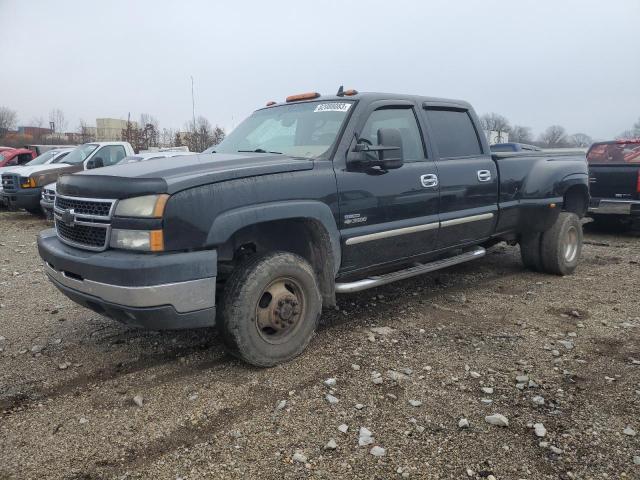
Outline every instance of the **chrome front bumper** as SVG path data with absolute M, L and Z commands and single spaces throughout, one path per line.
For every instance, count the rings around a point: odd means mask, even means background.
M 45 263 L 45 271 L 50 278 L 63 286 L 112 304 L 116 304 L 125 307 L 143 308 L 170 305 L 179 313 L 183 313 L 215 307 L 215 299 L 216 277 L 173 283 L 138 287 L 113 285 L 84 279 L 78 279 L 68 275 L 64 272 L 55 270 L 50 264 Z

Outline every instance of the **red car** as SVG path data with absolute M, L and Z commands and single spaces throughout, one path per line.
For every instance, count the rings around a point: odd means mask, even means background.
M 36 157 L 36 153 L 28 149 L 20 148 L 15 149 L 9 149 L 0 151 L 0 168 L 3 167 L 17 166 L 22 165 L 30 161 Z

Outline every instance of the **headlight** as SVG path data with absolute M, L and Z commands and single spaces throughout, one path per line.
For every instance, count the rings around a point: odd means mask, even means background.
M 129 217 L 156 218 L 162 217 L 166 203 L 170 195 L 163 194 L 161 195 L 150 195 L 126 199 L 118 201 L 115 213 L 116 216 Z
M 136 230 L 113 229 L 111 232 L 110 246 L 113 248 L 157 252 L 164 250 L 163 234 L 163 230 L 152 230 L 150 231 Z
M 21 188 L 25 189 L 30 188 L 35 188 L 36 186 L 36 182 L 34 178 L 28 177 L 30 178 L 23 177 L 22 176 L 20 180 Z

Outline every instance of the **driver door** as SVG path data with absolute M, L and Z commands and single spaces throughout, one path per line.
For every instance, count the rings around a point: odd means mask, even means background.
M 377 146 L 377 133 L 379 129 L 391 128 L 400 131 L 403 148 L 403 163 L 400 168 L 388 170 L 348 161 L 356 142 L 352 143 L 345 169 L 336 170 L 340 215 L 340 226 L 343 249 L 342 264 L 343 272 L 362 270 L 422 254 L 435 249 L 439 227 L 439 192 L 436 165 L 427 155 L 415 107 L 412 103 L 404 101 L 373 102 L 356 127 L 358 142 Z

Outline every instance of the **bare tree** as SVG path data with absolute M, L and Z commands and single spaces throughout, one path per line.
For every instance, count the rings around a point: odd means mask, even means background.
M 210 146 L 213 142 L 213 133 L 211 123 L 204 117 L 200 116 L 196 120 L 194 125 L 193 121 L 187 123 L 188 138 L 185 140 L 191 151 L 201 152 Z
M 633 132 L 634 137 L 639 138 L 640 138 L 640 119 L 638 119 L 638 120 L 633 126 L 632 132 Z
M 636 136 L 633 130 L 626 130 L 616 136 L 616 140 L 625 140 L 634 139 Z
M 492 131 L 497 132 L 496 142 L 499 143 L 506 141 L 508 137 L 505 135 L 511 131 L 511 127 L 509 121 L 502 115 L 495 113 L 490 113 L 481 116 L 480 121 L 482 128 L 486 131 L 490 132 Z
M 568 141 L 569 145 L 576 147 L 585 148 L 583 147 L 588 147 L 593 143 L 593 139 L 589 135 L 582 133 L 576 133 L 569 136 Z
M 530 127 L 522 126 L 518 125 L 514 125 L 511 129 L 509 133 L 509 139 L 513 142 L 529 144 L 533 142 L 533 136 Z
M 90 142 L 95 141 L 95 130 L 90 127 L 84 120 L 80 119 L 79 125 L 77 131 L 79 138 L 81 143 L 86 143 Z
M 129 115 L 125 129 L 123 129 L 121 135 L 122 141 L 125 141 L 131 144 L 134 150 L 137 154 L 139 150 L 138 146 L 140 142 L 139 141 L 140 132 L 136 125 L 131 121 Z
M 213 131 L 211 138 L 211 142 L 209 146 L 218 144 L 224 140 L 226 133 L 223 128 L 220 127 L 216 125 L 216 126 Z
M 556 148 L 563 147 L 567 145 L 567 138 L 566 131 L 563 126 L 556 125 L 552 125 L 545 130 L 539 137 L 539 142 L 544 146 L 548 148 Z
M 163 128 L 161 133 L 159 135 L 159 142 L 160 146 L 165 147 L 173 147 L 174 145 L 175 133 L 173 129 Z
M 17 115 L 16 111 L 12 110 L 8 107 L 0 106 L 0 136 L 4 136 L 8 131 L 16 128 L 17 119 Z
M 53 129 L 54 133 L 63 134 L 67 127 L 68 123 L 62 110 L 58 108 L 54 108 L 49 113 L 49 121 L 53 123 Z

